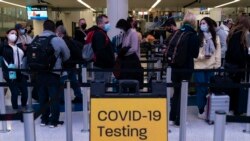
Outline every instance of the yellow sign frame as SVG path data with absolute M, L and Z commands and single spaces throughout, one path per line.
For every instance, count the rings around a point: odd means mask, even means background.
M 167 98 L 91 98 L 91 107 L 90 130 L 90 141 L 167 141 L 168 132 L 167 121 Z

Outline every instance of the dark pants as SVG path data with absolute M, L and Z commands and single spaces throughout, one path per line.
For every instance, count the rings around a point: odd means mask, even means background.
M 181 91 L 181 87 L 174 87 L 174 92 L 173 96 L 171 100 L 171 103 L 170 120 L 173 121 L 178 124 L 180 119 L 180 107 Z M 179 83 L 179 84 L 184 80 L 190 81 L 188 80 L 190 80 L 192 75 L 191 73 L 187 73 L 175 72 L 173 70 L 172 75 L 172 82 L 175 83 Z
M 19 80 L 10 80 L 8 79 L 6 80 L 9 85 L 10 90 L 11 92 L 11 96 L 12 108 L 14 109 L 18 109 L 18 96 L 21 92 L 21 104 L 24 108 L 27 104 L 28 95 L 27 84 L 27 80 L 22 74 Z
M 76 97 L 77 98 L 82 99 L 82 95 L 79 82 L 77 79 L 77 72 L 73 70 L 71 71 L 66 72 L 68 73 L 68 75 L 61 77 L 60 81 L 61 85 L 60 91 L 61 95 L 61 99 L 65 98 L 64 97 L 64 87 L 65 81 L 68 79 L 69 80 L 71 84 L 71 88 L 73 89 L 74 93 L 74 94 Z
M 41 73 L 37 75 L 38 92 L 40 107 L 42 110 L 42 115 L 41 119 L 46 122 L 49 121 L 54 122 L 58 122 L 60 114 L 60 95 L 59 91 L 60 83 L 60 76 L 55 74 L 49 73 Z
M 240 114 L 238 110 L 239 102 L 240 88 L 232 88 L 231 92 L 229 93 L 230 99 L 230 110 L 234 111 L 235 116 L 236 115 L 239 115 Z M 235 83 L 240 84 L 243 77 L 244 77 L 244 73 L 230 73 L 229 76 L 233 81 Z

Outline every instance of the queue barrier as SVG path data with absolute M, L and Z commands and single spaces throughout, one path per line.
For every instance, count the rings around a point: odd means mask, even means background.
M 82 75 L 83 77 L 85 72 L 86 73 L 87 71 L 87 69 L 86 68 L 82 68 Z M 213 87 L 213 85 L 211 84 L 203 84 L 203 86 L 209 86 Z M 206 71 L 210 71 L 217 72 L 222 70 L 204 70 Z M 86 114 L 84 119 L 88 119 L 90 117 L 88 116 L 90 115 Z M 81 84 L 86 86 L 88 85 L 87 82 L 87 81 L 84 83 Z M 86 96 L 85 98 L 86 102 L 82 102 L 88 105 L 87 101 L 88 103 Z M 249 87 L 249 84 L 247 84 L 243 87 Z M 170 85 L 167 83 L 165 85 L 167 87 Z M 242 68 L 240 71 L 246 71 L 246 69 L 243 70 Z M 89 129 L 90 128 L 86 127 L 87 131 L 89 131 Z M 238 87 L 242 87 L 242 85 L 238 85 L 240 86 L 235 86 Z M 84 124 L 85 127 L 87 125 L 88 127 L 88 124 Z M 86 123 L 89 121 L 87 120 L 84 122 Z M 157 69 L 155 70 L 160 71 L 160 69 Z M 182 134 L 186 132 L 184 130 Z M 195 70 L 198 71 L 203 71 L 201 70 Z M 163 88 L 164 84 L 161 85 Z M 181 139 L 185 139 L 186 138 L 184 137 Z M 195 84 L 193 84 L 197 86 L 199 85 Z M 147 70 L 150 71 L 154 71 L 152 70 Z M 214 86 L 216 87 L 217 86 L 218 88 L 218 85 Z M 249 102 L 248 100 L 248 104 L 249 106 Z M 85 77 L 83 78 L 87 78 L 88 77 Z M 168 79 L 167 82 L 169 81 Z M 225 84 L 224 86 L 226 87 Z M 249 107 L 248 110 L 249 112 Z M 231 69 L 230 71 L 232 71 Z M 233 71 L 235 71 L 234 69 Z M 86 76 L 86 74 L 84 75 Z M 229 87 L 228 85 L 227 87 Z M 166 91 L 168 91 L 167 89 Z M 185 136 L 185 134 L 183 135 Z M 168 73 L 168 70 L 167 71 Z M 1 85 L 2 87 L 2 84 Z

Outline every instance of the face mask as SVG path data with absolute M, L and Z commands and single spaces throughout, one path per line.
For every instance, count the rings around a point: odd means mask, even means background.
M 173 31 L 170 27 L 168 30 L 167 28 L 167 32 L 172 33 L 173 33 Z
M 111 28 L 111 25 L 108 23 L 109 24 L 105 24 L 104 29 L 107 33 Z
M 18 37 L 14 34 L 9 34 L 8 36 L 8 40 L 12 42 L 15 42 L 17 38 Z
M 208 25 L 204 24 L 203 23 L 200 27 L 201 31 L 206 32 L 208 32 Z
M 86 29 L 87 25 L 86 23 L 85 23 L 81 25 L 81 27 L 84 31 Z
M 25 34 L 25 29 L 20 29 L 20 32 L 22 35 Z

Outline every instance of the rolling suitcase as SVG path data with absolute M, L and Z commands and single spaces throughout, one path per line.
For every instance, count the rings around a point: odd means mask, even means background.
M 228 95 L 218 95 L 212 94 L 207 97 L 207 120 L 209 124 L 213 124 L 215 119 L 215 111 L 222 110 L 226 112 L 227 114 L 229 111 L 229 107 L 230 99 Z

